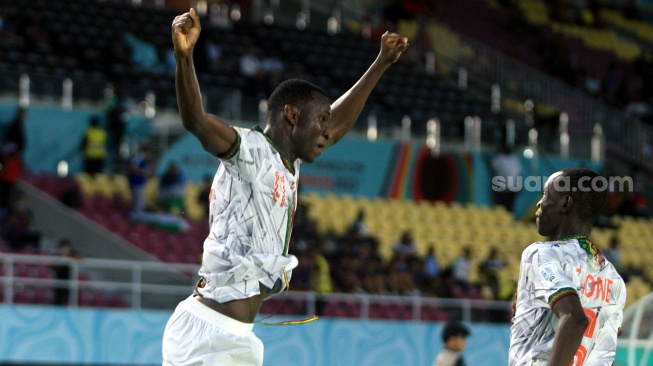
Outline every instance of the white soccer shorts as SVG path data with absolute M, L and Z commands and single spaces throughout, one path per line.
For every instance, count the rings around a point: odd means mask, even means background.
M 262 341 L 253 333 L 253 324 L 240 322 L 217 312 L 200 303 L 195 297 L 191 296 L 179 304 L 167 324 L 164 332 L 162 348 L 163 354 L 163 366 L 262 366 L 263 362 L 264 347 Z

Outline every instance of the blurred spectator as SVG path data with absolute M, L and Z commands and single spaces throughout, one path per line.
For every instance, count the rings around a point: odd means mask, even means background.
M 90 124 L 85 133 L 82 141 L 81 148 L 84 158 L 84 168 L 85 172 L 93 175 L 97 173 L 102 173 L 104 169 L 104 165 L 107 155 L 106 145 L 107 141 L 107 132 L 100 126 L 100 122 L 98 116 L 93 116 L 90 120 Z
M 408 258 L 416 255 L 417 249 L 416 244 L 413 239 L 411 232 L 407 230 L 402 233 L 402 234 L 399 240 L 393 246 L 393 252 L 400 253 L 404 255 Z
M 148 179 L 153 175 L 154 169 L 151 160 L 151 154 L 150 149 L 146 146 L 142 146 L 130 161 L 128 176 L 132 195 L 133 207 L 133 213 L 139 214 L 145 211 L 145 187 Z
M 442 340 L 444 344 L 444 348 L 437 356 L 432 366 L 466 366 L 462 353 L 466 347 L 466 339 L 470 334 L 469 328 L 461 322 L 457 321 L 450 321 L 444 325 L 442 333 Z
M 363 288 L 367 293 L 376 294 L 388 294 L 388 287 L 383 260 L 378 250 L 379 243 L 374 237 L 367 237 L 361 242 L 361 246 L 358 254 L 361 261 L 364 265 L 361 269 L 361 276 L 363 279 Z
M 616 268 L 618 272 L 622 271 L 620 259 L 619 239 L 618 234 L 614 233 L 610 240 L 609 246 L 603 253 L 607 260 L 612 263 L 615 268 Z
M 204 215 L 208 215 L 209 211 L 210 202 L 210 198 L 212 187 L 212 182 L 213 180 L 211 175 L 205 175 L 202 181 L 202 184 L 198 192 L 197 198 L 197 202 L 202 206 Z
M 616 103 L 617 89 L 619 85 L 619 75 L 616 62 L 611 62 L 608 67 L 604 76 L 601 83 L 601 89 L 603 97 L 610 103 Z
M 649 123 L 653 123 L 653 104 L 645 99 L 638 97 L 626 105 L 624 112 L 628 117 L 645 122 Z
M 468 289 L 471 287 L 470 277 L 470 273 L 472 264 L 471 256 L 472 250 L 468 247 L 463 249 L 462 254 L 457 257 L 453 262 L 451 266 L 453 278 L 454 282 L 459 285 L 463 286 L 463 288 Z
M 158 206 L 164 211 L 178 214 L 185 211 L 185 189 L 186 180 L 184 175 L 177 163 L 171 161 L 159 181 L 159 189 Z
M 505 189 L 501 189 L 502 187 L 495 187 L 493 182 L 493 193 L 494 203 L 505 207 L 508 211 L 512 211 L 514 200 L 518 192 L 519 182 L 522 172 L 522 167 L 518 156 L 512 149 L 505 144 L 503 144 L 500 150 L 492 157 L 491 164 L 494 176 L 492 180 L 499 177 L 505 182 Z
M 428 247 L 426 255 L 424 258 L 424 272 L 427 279 L 432 281 L 438 278 L 440 271 L 440 263 L 436 257 L 435 250 L 435 246 L 432 244 Z
M 124 138 L 126 137 L 126 123 L 128 118 L 129 104 L 129 98 L 124 91 L 123 84 L 119 83 L 115 85 L 115 89 L 111 97 L 108 102 L 107 109 L 107 125 L 109 141 L 109 148 L 114 158 L 119 157 L 120 148 Z
M 583 85 L 583 89 L 589 94 L 595 97 L 601 97 L 601 82 L 600 78 L 584 69 L 583 68 L 582 73 L 583 80 L 582 81 Z
M 27 110 L 23 107 L 19 107 L 16 111 L 13 118 L 5 132 L 5 142 L 15 144 L 19 154 L 23 153 L 26 147 L 25 126 L 24 128 L 25 119 L 27 114 Z
M 74 249 L 71 241 L 67 238 L 61 238 L 58 245 L 57 255 L 62 258 L 81 259 L 81 255 Z M 69 284 L 64 285 L 58 285 L 54 291 L 54 305 L 68 305 L 69 301 Z M 71 279 L 71 268 L 70 264 L 57 264 L 52 267 L 55 274 L 55 278 L 58 280 L 65 280 L 67 281 Z
M 310 263 L 310 278 L 309 280 L 310 290 L 316 292 L 318 296 L 316 300 L 316 314 L 321 316 L 324 312 L 324 308 L 326 304 L 326 300 L 321 295 L 333 293 L 333 287 L 329 264 L 327 260 L 321 252 L 321 245 L 317 244 L 309 247 L 307 253 L 307 258 Z
M 7 213 L 4 219 L 2 230 L 2 235 L 7 241 L 10 247 L 14 250 L 20 251 L 28 248 L 31 252 L 35 252 L 39 249 L 41 234 L 33 225 L 33 216 L 31 210 L 27 207 L 24 194 L 20 191 L 15 191 L 11 199 Z
M 388 286 L 391 294 L 414 295 L 419 293 L 416 284 L 414 273 L 411 265 L 413 256 L 408 254 L 407 252 L 395 251 L 387 267 Z
M 247 82 L 244 92 L 246 96 L 257 97 L 263 96 L 265 92 L 264 84 L 265 78 L 265 72 L 258 54 L 258 49 L 253 45 L 249 45 L 240 59 L 240 74 L 246 78 Z
M 265 94 L 270 95 L 283 80 L 283 73 L 285 69 L 285 65 L 279 56 L 279 52 L 272 48 L 268 48 L 266 51 L 264 56 L 261 61 L 261 67 L 265 75 L 265 84 L 266 82 Z
M 311 264 L 310 280 L 309 282 L 311 290 L 319 294 L 327 294 L 333 292 L 329 263 L 322 253 L 320 245 L 316 243 L 307 247 L 307 258 Z
M 22 168 L 22 161 L 16 144 L 12 143 L 8 143 L 0 146 L 0 212 L 7 210 L 13 193 L 15 191 L 15 187 L 21 176 Z
M 219 32 L 213 31 L 207 39 L 205 47 L 206 51 L 207 62 L 209 67 L 209 71 L 215 72 L 220 70 L 223 59 L 222 40 L 220 36 Z
M 484 285 L 490 290 L 491 296 L 490 300 L 495 300 L 499 298 L 499 295 L 501 283 L 501 272 L 507 265 L 505 261 L 499 257 L 499 253 L 496 247 L 491 248 L 487 258 L 483 261 L 479 267 L 479 273 Z
M 352 224 L 351 229 L 350 227 L 350 232 L 354 233 L 360 237 L 361 238 L 366 238 L 368 235 L 368 230 L 365 224 L 365 212 L 363 209 L 359 209 L 356 218 Z

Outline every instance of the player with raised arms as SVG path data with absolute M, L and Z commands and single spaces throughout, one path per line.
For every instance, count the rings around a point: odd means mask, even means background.
M 322 89 L 304 80 L 293 79 L 282 82 L 269 97 L 267 120 L 265 128 L 242 129 L 230 126 L 218 117 L 205 112 L 193 63 L 193 50 L 201 32 L 200 19 L 193 9 L 175 18 L 172 25 L 172 36 L 176 61 L 176 87 L 178 107 L 184 127 L 198 138 L 205 150 L 220 159 L 221 163 L 212 183 L 209 218 L 210 232 L 204 243 L 203 262 L 199 272 L 200 278 L 194 294 L 179 304 L 166 327 L 163 339 L 163 365 L 263 365 L 263 343 L 252 331 L 255 319 L 263 301 L 287 288 L 292 270 L 298 263 L 296 257 L 287 252 L 297 198 L 300 162 L 314 162 L 324 149 L 339 141 L 355 123 L 369 95 L 387 68 L 396 61 L 408 46 L 408 40 L 400 35 L 386 32 L 382 37 L 380 52 L 369 68 L 349 90 L 332 104 Z M 295 54 L 288 57 L 300 58 L 306 55 Z

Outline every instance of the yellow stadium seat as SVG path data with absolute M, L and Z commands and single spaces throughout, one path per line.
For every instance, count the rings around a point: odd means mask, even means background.
M 98 186 L 96 180 L 90 175 L 86 173 L 82 172 L 83 173 L 79 173 L 74 177 L 79 186 L 83 196 L 90 198 L 98 194 L 102 194 L 102 188 Z
M 131 202 L 132 197 L 131 192 L 129 181 L 126 175 L 120 174 L 113 174 L 111 178 L 114 195 L 120 196 L 129 202 Z
M 113 184 L 110 178 L 107 174 L 102 173 L 98 173 L 91 179 L 94 179 L 97 188 L 97 192 L 103 195 L 103 196 L 111 198 L 114 194 Z
M 145 203 L 146 207 L 155 207 L 159 194 L 159 177 L 152 177 L 147 180 L 145 187 Z

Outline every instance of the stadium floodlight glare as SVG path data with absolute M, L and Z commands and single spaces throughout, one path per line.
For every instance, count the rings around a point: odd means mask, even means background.
M 21 74 L 19 81 L 19 106 L 23 108 L 29 107 L 30 101 L 30 78 L 28 74 Z
M 427 123 L 427 135 L 426 144 L 431 150 L 431 156 L 435 157 L 439 156 L 440 152 L 440 147 L 441 143 L 440 136 L 440 121 L 436 118 L 432 118 Z
M 296 28 L 299 30 L 305 30 L 308 25 L 308 15 L 305 11 L 301 11 L 297 13 L 296 22 Z
M 70 78 L 66 78 L 63 80 L 62 87 L 62 108 L 66 110 L 71 110 L 73 106 L 73 82 Z
M 267 118 L 267 101 L 265 100 L 261 100 L 258 105 L 259 119 L 259 124 L 262 126 L 266 124 Z
M 64 178 L 67 177 L 69 171 L 69 167 L 67 162 L 64 160 L 60 161 L 59 161 L 57 165 L 57 174 L 60 178 Z
M 237 22 L 241 19 L 242 15 L 241 9 L 239 4 L 235 4 L 231 6 L 230 17 L 234 22 Z
M 534 110 L 533 112 L 534 107 L 534 103 L 531 99 L 527 99 L 524 103 L 525 113 L 525 122 L 527 127 L 533 127 L 534 123 Z
M 411 137 L 411 123 L 412 125 L 411 117 L 408 115 L 404 115 L 401 122 L 402 127 L 401 128 L 401 140 L 404 141 L 409 141 Z
M 467 89 L 467 84 L 468 76 L 467 69 L 464 67 L 459 67 L 458 72 L 458 87 L 461 91 Z
M 499 84 L 495 83 L 491 85 L 491 109 L 492 113 L 496 114 L 500 113 L 501 109 L 501 89 Z
M 593 134 L 591 140 L 591 160 L 594 162 L 601 162 L 603 159 L 603 143 L 604 139 L 603 135 L 602 126 L 600 123 L 596 123 L 593 128 Z
M 338 33 L 339 31 L 339 27 L 338 20 L 334 17 L 330 17 L 327 22 L 327 31 L 329 35 L 334 35 Z
M 274 18 L 273 10 L 269 8 L 265 11 L 263 18 L 263 22 L 268 26 L 273 24 L 275 19 Z
M 378 135 L 377 124 L 377 117 L 375 113 L 370 113 L 368 117 L 368 121 L 367 138 L 370 141 L 376 141 Z
M 505 142 L 507 147 L 511 148 L 511 149 L 515 147 L 515 138 L 516 136 L 515 123 L 512 119 L 508 119 L 506 122 L 506 140 Z

